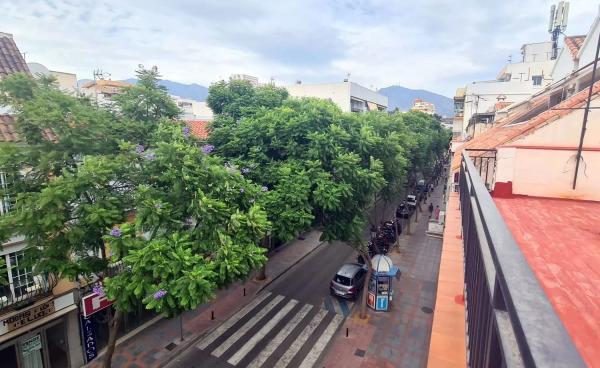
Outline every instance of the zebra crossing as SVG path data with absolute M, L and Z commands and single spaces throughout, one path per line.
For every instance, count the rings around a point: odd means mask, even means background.
M 199 341 L 195 346 L 205 354 L 209 354 L 216 361 L 223 363 L 219 366 L 248 367 L 254 368 L 271 367 L 279 368 L 296 367 L 309 368 L 314 366 L 346 316 L 340 304 L 334 307 L 333 300 L 323 301 L 321 308 L 294 299 L 290 297 L 269 292 L 262 292 L 255 299 L 214 330 Z M 322 308 L 325 304 L 331 308 Z

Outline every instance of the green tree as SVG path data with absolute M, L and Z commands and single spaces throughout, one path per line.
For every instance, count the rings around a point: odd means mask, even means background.
M 0 218 L 0 237 L 4 240 L 15 234 L 26 235 L 28 258 L 35 271 L 71 279 L 104 271 L 109 263 L 122 265 L 124 272 L 105 280 L 106 293 L 115 303 L 116 313 L 111 322 L 110 341 L 104 365 L 110 367 L 118 326 L 123 314 L 139 303 L 167 316 L 177 315 L 211 299 L 215 289 L 244 278 L 265 262 L 264 250 L 256 245 L 270 227 L 266 214 L 259 204 L 263 191 L 240 174 L 239 170 L 211 154 L 211 147 L 199 149 L 196 141 L 185 127 L 171 120 L 173 116 L 166 110 L 150 108 L 151 115 L 136 115 L 135 109 L 112 112 L 85 99 L 65 95 L 43 80 L 35 80 L 19 75 L 0 81 L 0 94 L 3 104 L 10 104 L 16 110 L 16 127 L 24 139 L 22 144 L 7 144 L 0 146 L 0 171 L 10 173 L 13 193 L 17 193 L 14 213 Z M 134 122 L 133 126 L 148 126 L 149 133 L 141 135 L 137 128 L 124 135 L 119 129 L 124 121 Z M 130 100 L 145 101 L 132 89 L 117 102 L 122 106 L 134 106 Z M 151 90 L 157 86 L 145 85 L 137 92 L 169 99 L 167 95 Z M 102 255 L 105 241 L 110 245 L 111 254 Z M 153 106 L 168 105 L 166 101 L 154 100 Z M 127 219 L 133 212 L 135 220 L 128 224 Z

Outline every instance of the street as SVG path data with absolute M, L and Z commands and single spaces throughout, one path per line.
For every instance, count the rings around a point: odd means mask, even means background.
M 334 242 L 330 244 L 326 243 L 257 295 L 255 299 L 172 361 L 167 367 L 205 368 L 212 367 L 311 367 L 316 363 L 329 342 L 354 305 L 353 301 L 345 301 L 331 296 L 329 292 L 329 283 L 335 273 L 343 263 L 355 261 L 354 250 L 341 242 Z

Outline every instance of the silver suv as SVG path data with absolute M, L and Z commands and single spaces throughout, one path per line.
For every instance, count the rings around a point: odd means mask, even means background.
M 357 297 L 363 287 L 367 271 L 365 266 L 355 263 L 347 263 L 349 264 L 344 264 L 336 274 L 330 284 L 330 290 L 331 294 L 344 298 L 352 299 Z

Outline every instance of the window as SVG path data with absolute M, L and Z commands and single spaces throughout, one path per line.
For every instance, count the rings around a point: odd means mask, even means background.
M 543 77 L 544 76 L 538 75 L 536 76 L 532 76 L 533 85 L 536 86 L 540 86 L 542 85 Z
M 8 188 L 8 182 L 7 178 L 6 173 L 0 171 L 0 215 L 4 215 L 8 213 L 12 207 L 10 197 L 7 190 Z
M 6 268 L 0 271 L 5 274 L 9 284 L 0 287 L 0 306 L 9 304 L 14 301 L 21 299 L 29 294 L 35 292 L 43 287 L 43 281 L 41 276 L 34 276 L 32 268 L 24 266 L 24 251 L 19 251 L 2 255 L 6 264 Z

